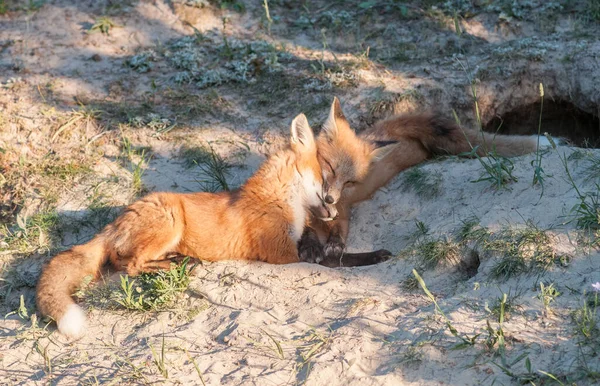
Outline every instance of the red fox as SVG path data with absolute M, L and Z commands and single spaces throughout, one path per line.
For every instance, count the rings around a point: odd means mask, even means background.
M 463 128 L 457 124 L 434 113 L 418 113 L 397 115 L 377 123 L 372 127 L 357 135 L 351 128 L 343 113 L 338 99 L 334 98 L 329 115 L 317 139 L 319 161 L 322 167 L 326 186 L 329 193 L 325 198 L 327 204 L 336 205 L 339 213 L 339 219 L 326 224 L 314 219 L 310 226 L 322 243 L 326 243 L 322 251 L 328 259 L 341 258 L 349 228 L 350 206 L 369 198 L 381 187 L 385 185 L 401 171 L 424 161 L 436 154 L 450 154 L 455 155 L 470 152 L 475 148 L 479 156 L 486 156 L 491 149 L 501 156 L 516 156 L 535 151 L 537 147 L 537 137 L 497 135 L 482 133 L 476 130 Z M 310 261 L 319 261 L 323 256 L 309 256 L 319 250 L 313 246 L 315 237 L 311 238 L 308 230 L 299 246 L 301 258 Z
M 72 338 L 80 337 L 84 333 L 85 313 L 70 297 L 85 277 L 98 275 L 102 266 L 109 261 L 117 270 L 125 270 L 129 275 L 169 268 L 172 254 L 184 255 L 210 261 L 229 259 L 257 260 L 277 264 L 299 262 L 297 246 L 310 213 L 322 221 L 333 220 L 337 215 L 335 205 L 325 203 L 323 198 L 329 196 L 317 156 L 317 147 L 313 133 L 305 116 L 301 114 L 292 121 L 289 147 L 272 155 L 240 189 L 234 192 L 181 194 L 173 193 L 153 193 L 128 206 L 122 214 L 86 244 L 76 246 L 55 256 L 44 268 L 37 287 L 37 302 L 40 312 L 56 320 L 60 332 Z

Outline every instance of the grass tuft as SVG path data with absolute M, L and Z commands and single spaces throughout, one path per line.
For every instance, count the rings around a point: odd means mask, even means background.
M 405 192 L 412 190 L 417 196 L 429 199 L 435 198 L 441 194 L 442 176 L 440 172 L 430 172 L 420 167 L 412 167 L 404 173 L 404 180 L 402 186 L 402 191 Z
M 180 265 L 172 267 L 169 271 L 160 271 L 156 273 L 144 273 L 135 279 L 131 279 L 128 275 L 121 276 L 121 285 L 120 290 L 113 294 L 114 301 L 126 309 L 138 311 L 163 310 L 169 308 L 189 286 L 191 272 L 195 267 L 188 269 L 189 258 L 186 257 Z

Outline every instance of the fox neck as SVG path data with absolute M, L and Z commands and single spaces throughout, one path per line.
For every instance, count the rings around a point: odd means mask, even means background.
M 311 203 L 309 199 L 312 195 L 316 196 L 309 171 L 299 171 L 297 163 L 297 156 L 292 150 L 288 149 L 279 152 L 270 157 L 246 183 L 241 189 L 245 196 L 266 204 L 272 209 L 281 208 L 284 217 L 289 223 L 290 228 L 289 235 L 294 241 L 298 241 L 302 235 Z

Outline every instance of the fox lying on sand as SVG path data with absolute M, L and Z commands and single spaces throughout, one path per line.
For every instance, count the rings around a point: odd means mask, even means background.
M 170 256 L 181 255 L 212 261 L 231 259 L 254 260 L 277 264 L 299 262 L 297 243 L 301 237 L 310 213 L 321 221 L 330 221 L 337 216 L 335 205 L 326 204 L 323 198 L 329 196 L 318 160 L 315 139 L 305 116 L 301 114 L 292 121 L 290 146 L 269 157 L 255 174 L 236 192 L 179 194 L 175 193 L 153 193 L 128 206 L 122 214 L 86 244 L 76 246 L 55 256 L 43 270 L 37 288 L 37 303 L 40 311 L 56 320 L 60 332 L 70 337 L 79 337 L 84 333 L 85 313 L 70 297 L 86 276 L 96 277 L 105 263 L 110 262 L 114 268 L 125 271 L 130 275 L 170 268 Z M 373 254 L 357 254 L 359 260 L 370 256 L 378 262 L 390 255 L 380 252 Z
M 352 130 L 342 111 L 339 100 L 335 97 L 329 115 L 317 139 L 318 153 L 324 176 L 324 183 L 330 193 L 325 199 L 327 204 L 336 205 L 339 213 L 338 220 L 325 223 L 313 218 L 311 228 L 307 228 L 299 247 L 301 258 L 307 261 L 319 261 L 324 257 L 328 260 L 341 260 L 349 228 L 349 218 L 351 206 L 370 197 L 400 172 L 439 154 L 454 155 L 471 152 L 475 148 L 478 155 L 485 156 L 492 150 L 500 156 L 516 156 L 532 152 L 537 149 L 537 136 L 528 136 L 483 134 L 477 130 L 463 128 L 449 120 L 432 113 L 421 113 L 398 115 L 379 122 L 358 135 Z M 319 243 L 326 244 L 322 248 Z

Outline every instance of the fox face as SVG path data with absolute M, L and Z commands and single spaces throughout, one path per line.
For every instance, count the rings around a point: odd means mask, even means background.
M 330 197 L 329 187 L 325 182 L 320 163 L 319 164 L 317 153 L 317 147 L 313 132 L 304 114 L 300 114 L 293 121 L 291 127 L 291 132 L 290 145 L 296 156 L 296 168 L 300 178 L 300 182 L 298 188 L 303 192 L 303 206 L 309 209 L 314 216 L 324 221 L 330 221 L 335 219 L 338 214 L 337 210 L 333 202 L 328 202 L 326 197 Z
M 367 176 L 371 163 L 384 157 L 391 150 L 394 143 L 380 143 L 363 140 L 355 134 L 344 115 L 339 101 L 336 96 L 332 104 L 329 115 L 317 139 L 318 157 L 323 173 L 324 184 L 328 193 L 324 198 L 326 204 L 337 204 L 344 190 L 360 183 Z

